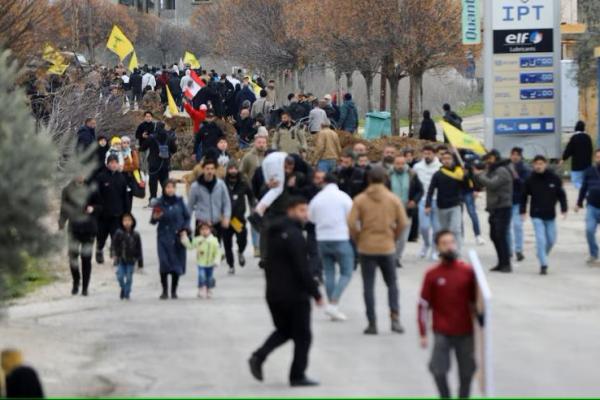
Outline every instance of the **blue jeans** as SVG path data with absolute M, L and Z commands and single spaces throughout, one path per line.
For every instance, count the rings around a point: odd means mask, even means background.
M 129 298 L 131 292 L 134 268 L 133 264 L 128 265 L 126 264 L 119 264 L 117 268 L 117 272 L 116 273 L 117 279 L 125 297 Z
M 431 211 L 428 215 L 425 212 L 425 197 L 420 200 L 418 208 L 419 210 L 419 219 L 420 231 L 422 236 L 424 240 L 424 246 L 427 248 L 431 247 L 433 235 L 440 230 L 439 223 L 438 214 L 437 201 L 434 200 L 432 204 Z
M 511 229 L 510 227 L 507 234 L 507 238 L 509 246 L 509 254 L 513 254 L 514 252 L 521 253 L 523 252 L 523 222 L 521 218 L 520 211 L 520 204 L 512 205 L 511 224 Z M 514 243 L 512 242 L 514 237 Z
M 591 257 L 598 258 L 599 254 L 599 250 L 597 242 L 595 236 L 597 226 L 600 222 L 600 208 L 597 208 L 588 204 L 586 213 L 586 236 Z
M 332 159 L 328 159 L 326 160 L 322 159 L 318 161 L 317 166 L 317 170 L 323 172 L 328 173 L 332 171 L 336 168 L 336 160 Z
M 354 250 L 349 240 L 345 241 L 318 241 L 318 247 L 324 270 L 326 292 L 328 297 L 331 302 L 338 302 L 343 292 L 351 280 L 354 267 Z M 337 261 L 340 267 L 340 274 L 339 279 L 336 279 L 336 270 L 335 265 Z
M 556 223 L 555 219 L 549 220 L 545 220 L 537 218 L 533 218 L 532 221 L 534 227 L 536 242 L 537 256 L 541 266 L 548 266 L 548 262 L 547 258 L 556 241 Z
M 474 232 L 476 237 L 481 235 L 480 223 L 479 222 L 478 215 L 476 210 L 475 199 L 473 192 L 465 192 L 463 198 L 464 196 L 464 201 L 467 212 L 471 220 Z
M 581 188 L 585 171 L 583 170 L 581 171 L 571 171 L 570 175 L 572 184 L 576 187 L 575 188 L 579 190 Z
M 260 236 L 259 231 L 252 227 L 251 230 L 251 238 L 254 249 L 260 249 Z
M 214 267 L 197 266 L 198 276 L 198 287 L 201 288 L 206 287 L 211 288 L 215 287 L 216 282 L 213 276 Z

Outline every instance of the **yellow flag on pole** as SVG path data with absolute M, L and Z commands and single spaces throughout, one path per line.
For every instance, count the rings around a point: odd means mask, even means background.
M 125 35 L 118 27 L 119 26 L 114 25 L 106 45 L 107 48 L 119 56 L 120 60 L 123 61 L 127 55 L 131 53 L 134 49 L 133 45 Z
M 133 51 L 128 67 L 129 71 L 133 72 L 134 69 L 138 67 L 138 63 L 137 56 L 135 51 Z
M 251 88 L 255 94 L 257 98 L 261 96 L 260 95 L 261 88 L 258 84 L 254 82 L 250 74 L 247 77 L 249 81 L 249 84 Z
M 49 44 L 46 44 L 44 48 L 42 58 L 46 61 L 52 64 L 47 71 L 47 73 L 61 75 L 65 72 L 69 65 L 59 51 Z
M 482 155 L 486 153 L 486 150 L 479 140 L 468 134 L 462 131 L 450 124 L 445 121 L 441 121 L 443 131 L 450 144 L 456 148 L 461 149 L 467 149 L 471 150 L 477 154 Z
M 190 68 L 196 69 L 200 68 L 200 63 L 194 54 L 190 52 L 186 51 L 183 60 L 184 64 L 188 64 L 192 67 Z
M 68 68 L 69 64 L 60 64 L 58 65 L 52 65 L 47 71 L 48 75 L 49 74 L 63 75 L 67 68 Z
M 165 86 L 167 91 L 168 109 L 172 117 L 173 116 L 178 115 L 178 109 L 173 97 L 168 86 Z

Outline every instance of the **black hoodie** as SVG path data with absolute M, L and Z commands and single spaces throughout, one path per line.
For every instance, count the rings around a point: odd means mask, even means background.
M 111 252 L 117 259 L 118 264 L 133 265 L 137 263 L 141 269 L 143 265 L 143 254 L 140 234 L 135 230 L 136 226 L 136 220 L 130 213 L 133 223 L 131 230 L 127 231 L 122 225 L 116 232 L 112 241 L 111 248 Z
M 150 173 L 157 173 L 159 169 L 170 168 L 170 159 L 177 150 L 176 139 L 174 133 L 166 131 L 162 123 L 158 123 L 157 126 L 156 132 L 150 136 L 147 140 L 142 143 L 140 147 L 140 151 L 144 151 L 148 150 L 148 162 Z M 167 144 L 170 155 L 169 159 L 159 158 L 159 146 Z
M 567 212 L 567 199 L 566 194 L 563 188 L 561 179 L 552 171 L 546 170 L 543 174 L 533 172 L 525 183 L 520 208 L 521 214 L 526 214 L 528 197 L 531 196 L 530 214 L 531 218 L 537 218 L 545 220 L 553 220 L 556 216 L 556 205 L 559 201 L 563 213 Z

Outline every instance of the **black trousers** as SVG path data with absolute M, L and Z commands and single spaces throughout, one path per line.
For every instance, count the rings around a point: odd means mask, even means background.
M 243 253 L 247 245 L 247 238 L 248 234 L 245 224 L 243 228 L 239 233 L 234 230 L 231 226 L 227 229 L 223 229 L 222 237 L 226 260 L 229 267 L 232 268 L 234 267 L 233 240 L 234 235 L 236 238 L 238 249 L 238 253 Z
M 502 208 L 490 210 L 489 214 L 490 236 L 496 251 L 498 259 L 498 265 L 504 267 L 510 266 L 510 253 L 508 241 L 508 231 L 510 226 L 512 211 L 510 206 L 506 208 Z
M 436 332 L 435 336 L 433 349 L 429 368 L 433 376 L 441 398 L 451 398 L 451 393 L 447 379 L 447 374 L 450 370 L 451 358 L 451 352 L 455 353 L 458 366 L 459 384 L 459 398 L 468 398 L 470 394 L 471 381 L 476 369 L 475 357 L 474 354 L 475 348 L 473 335 L 453 336 L 443 335 Z
M 311 223 L 307 223 L 305 227 L 307 235 L 306 237 L 308 254 L 310 267 L 314 277 L 316 277 L 321 283 L 323 280 L 323 268 L 321 258 L 319 254 L 318 245 L 316 235 L 316 229 L 315 225 Z
M 414 208 L 407 210 L 407 212 L 411 218 L 411 225 L 408 240 L 410 242 L 416 242 L 418 241 L 419 233 L 419 217 L 418 208 Z
M 161 166 L 160 168 L 153 168 L 151 165 L 149 168 L 149 182 L 150 198 L 153 199 L 157 198 L 158 184 L 159 182 L 163 191 L 166 183 L 169 178 L 169 168 L 165 166 Z
M 68 240 L 68 244 L 69 264 L 73 282 L 73 286 L 79 288 L 80 282 L 84 291 L 88 289 L 91 276 L 93 247 L 94 241 L 94 236 L 87 237 L 70 234 Z M 81 272 L 80 269 L 79 258 L 81 258 Z
M 162 273 L 160 274 L 161 282 L 162 289 L 164 294 L 168 294 L 168 276 L 171 275 L 171 294 L 176 294 L 177 292 L 178 283 L 179 279 L 179 275 L 174 272 L 170 272 L 172 273 Z
M 101 252 L 104 248 L 109 234 L 111 238 L 111 241 L 115 233 L 119 228 L 121 224 L 121 215 L 116 217 L 100 217 L 98 220 L 98 230 L 96 250 L 97 252 Z
M 281 302 L 267 301 L 276 330 L 270 335 L 262 346 L 254 354 L 259 360 L 264 361 L 271 352 L 291 339 L 294 343 L 294 356 L 289 377 L 290 381 L 297 381 L 305 378 L 305 372 L 308 365 L 308 355 L 312 341 L 311 324 L 311 309 L 310 300 L 295 302 Z

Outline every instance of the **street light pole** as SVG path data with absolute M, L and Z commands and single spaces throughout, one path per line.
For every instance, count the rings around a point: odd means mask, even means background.
M 597 101 L 597 111 L 596 120 L 597 140 L 597 144 L 600 148 L 600 97 L 599 99 L 600 91 L 600 47 L 596 47 L 594 51 L 594 56 L 596 60 L 597 68 L 597 81 L 596 83 L 597 93 L 596 97 Z

